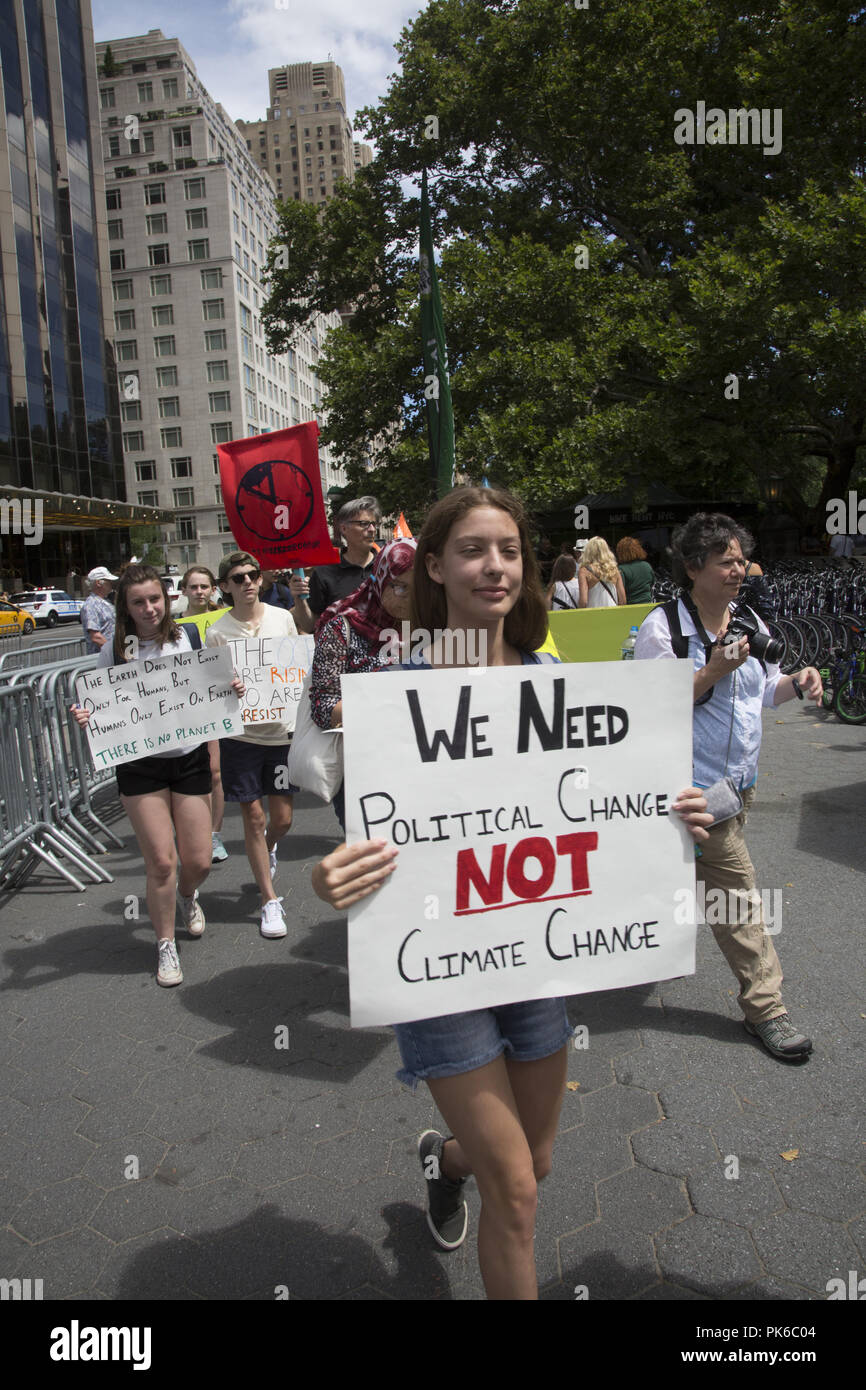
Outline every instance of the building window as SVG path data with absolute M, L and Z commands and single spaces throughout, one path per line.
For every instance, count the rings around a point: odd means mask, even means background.
M 121 311 L 116 311 L 114 316 L 115 322 L 115 329 L 118 331 L 126 331 L 135 330 L 136 324 L 134 310 L 125 310 Z
M 122 270 L 125 269 L 125 251 L 121 249 L 119 250 L 113 250 L 109 252 L 110 267 L 112 271 Z
M 187 230 L 205 229 L 208 225 L 207 209 L 203 207 L 187 210 L 186 215 Z
M 162 80 L 163 98 L 178 98 L 178 79 L 175 77 Z
M 133 401 L 121 401 L 121 417 L 124 422 L 135 421 L 140 421 L 142 418 L 141 400 L 135 400 Z
M 256 396 L 248 389 L 245 393 L 247 416 L 253 419 L 257 419 Z
M 202 177 L 184 179 L 184 195 L 186 200 L 196 200 L 205 198 L 205 179 Z
M 220 473 L 219 457 L 216 453 L 212 455 L 213 465 L 213 471 L 218 477 Z
M 155 65 L 158 70 L 171 68 L 172 64 L 172 59 L 169 57 L 156 58 Z
M 144 184 L 145 204 L 149 205 L 166 204 L 165 187 L 164 182 Z
M 186 126 L 182 127 L 175 127 L 172 131 L 172 142 L 174 150 L 186 150 L 191 149 L 192 145 L 191 134 L 191 127 Z
M 188 478 L 192 477 L 192 461 L 191 456 L 172 457 L 170 461 L 172 479 L 182 478 Z
M 115 106 L 115 89 L 110 87 L 105 87 L 101 89 L 100 97 L 102 109 L 113 109 Z
M 194 488 L 179 488 L 173 490 L 174 507 L 191 507 L 195 505 L 194 500 Z
M 168 264 L 170 260 L 169 244 L 165 243 L 150 245 L 148 249 L 149 265 L 156 266 Z
M 115 343 L 117 355 L 119 361 L 130 361 L 137 360 L 137 340 L 123 340 Z
M 159 506 L 158 491 L 139 491 L 138 496 L 139 505 L 144 506 L 150 506 L 156 508 Z
M 166 306 L 156 306 L 152 308 L 152 322 L 154 327 L 172 325 L 174 322 L 172 305 Z
M 178 427 L 167 427 L 160 430 L 161 447 L 164 449 L 172 447 L 182 447 L 182 430 Z
M 188 241 L 188 255 L 190 261 L 198 261 L 210 259 L 209 243 L 209 239 L 199 239 L 201 240 Z
M 218 484 L 214 486 L 215 500 L 218 505 L 222 505 L 222 492 L 221 485 Z
M 156 383 L 159 388 L 165 388 L 178 385 L 178 368 L 174 366 L 155 368 Z
M 190 541 L 196 539 L 195 522 L 195 518 L 191 516 L 177 516 L 177 536 L 179 541 Z
M 131 432 L 124 432 L 122 437 L 124 449 L 129 452 L 143 451 L 144 445 L 144 436 L 143 431 L 133 431 Z
M 154 355 L 158 357 L 170 355 L 176 355 L 175 338 L 173 334 L 154 338 Z
M 150 289 L 151 297 L 166 295 L 172 294 L 172 286 L 171 275 L 150 276 Z
M 167 214 L 162 213 L 158 214 L 151 214 L 146 216 L 146 228 L 148 236 L 167 233 L 168 229 Z
M 225 316 L 223 299 L 204 300 L 202 304 L 203 314 L 204 320 L 216 320 L 223 319 Z
M 179 397 L 175 396 L 163 397 L 158 399 L 159 414 L 160 418 L 178 418 L 180 415 L 180 404 Z
M 109 240 L 118 240 L 123 239 L 123 223 L 122 219 L 112 219 L 108 221 L 108 232 Z
M 136 482 L 156 481 L 157 474 L 155 460 L 137 462 L 135 465 Z
M 209 382 L 220 382 L 229 380 L 229 364 L 227 360 L 219 360 L 207 362 L 207 378 Z
M 212 351 L 225 350 L 227 346 L 227 339 L 226 330 L 216 330 L 206 331 L 204 335 L 206 351 Z
M 145 72 L 148 70 L 146 61 L 136 61 L 131 62 L 130 69 L 133 74 Z
M 210 413 L 225 413 L 231 410 L 230 392 L 226 391 L 208 393 Z
M 139 103 L 150 103 L 153 99 L 153 85 L 151 81 L 137 83 L 138 95 L 138 99 Z
M 121 191 L 116 189 L 109 189 L 106 193 L 106 206 L 108 210 L 120 210 L 122 205 L 122 198 Z
M 218 424 L 211 424 L 211 438 L 213 443 L 225 443 L 231 441 L 233 434 L 231 421 Z
M 218 531 L 221 533 L 227 533 L 231 531 L 231 526 L 228 518 L 224 511 L 218 514 Z M 221 489 L 217 489 L 218 493 Z
M 222 288 L 223 282 L 223 273 L 219 267 L 214 269 L 203 270 L 200 272 L 201 280 L 201 288 L 204 290 Z
M 142 133 L 142 139 L 131 139 L 129 142 L 130 153 L 134 155 L 139 155 L 143 152 L 151 154 L 154 150 L 154 136 L 152 131 L 147 130 Z
M 108 137 L 107 141 L 108 157 L 113 158 L 119 157 L 120 153 L 120 136 L 116 134 Z

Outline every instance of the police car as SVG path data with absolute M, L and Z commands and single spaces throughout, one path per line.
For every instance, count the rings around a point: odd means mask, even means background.
M 79 620 L 82 601 L 74 598 L 65 591 L 47 589 L 16 592 L 11 596 L 12 603 L 31 614 L 36 624 L 53 628 L 60 622 L 75 622 Z

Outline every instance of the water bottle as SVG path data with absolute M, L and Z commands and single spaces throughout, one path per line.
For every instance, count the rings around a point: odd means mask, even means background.
M 623 642 L 621 650 L 621 660 L 633 660 L 636 642 L 638 634 L 638 626 L 632 625 L 628 638 Z

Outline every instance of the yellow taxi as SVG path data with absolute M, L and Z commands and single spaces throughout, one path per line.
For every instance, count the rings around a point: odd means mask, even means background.
M 36 624 L 31 615 L 24 610 L 4 601 L 0 601 L 0 638 L 32 633 Z

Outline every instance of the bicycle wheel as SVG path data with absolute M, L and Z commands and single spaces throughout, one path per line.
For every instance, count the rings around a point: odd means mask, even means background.
M 835 644 L 833 628 L 823 615 L 815 614 L 809 616 L 812 624 L 817 630 L 819 635 L 819 646 L 818 659 L 814 664 L 823 664 L 830 655 Z
M 857 677 L 849 681 L 845 681 L 837 691 L 834 708 L 837 715 L 843 722 L 854 724 L 866 724 L 866 677 Z
M 789 619 L 777 618 L 775 626 L 786 639 L 786 655 L 781 667 L 784 674 L 789 674 L 801 668 L 803 664 L 803 638 L 799 629 L 793 621 Z
M 785 674 L 787 670 L 786 664 L 788 651 L 788 639 L 783 629 L 778 624 L 775 620 L 767 624 L 771 637 L 778 641 L 782 644 L 783 650 L 779 663 L 781 669 Z

